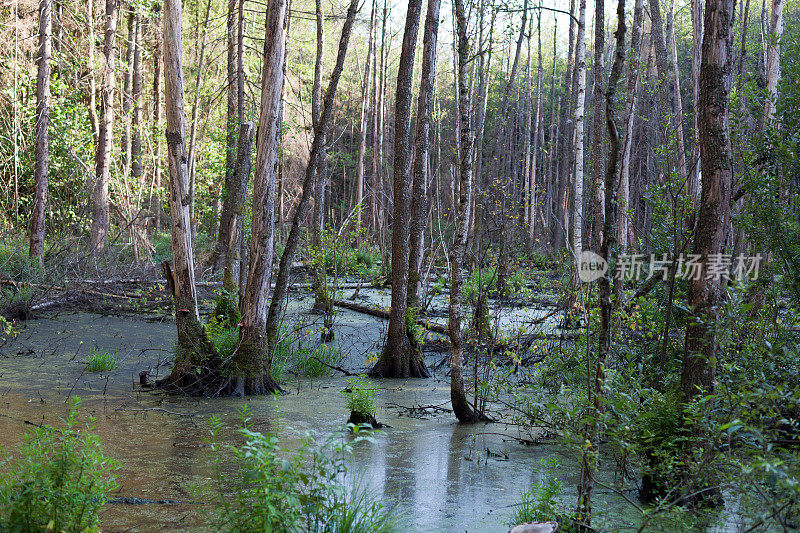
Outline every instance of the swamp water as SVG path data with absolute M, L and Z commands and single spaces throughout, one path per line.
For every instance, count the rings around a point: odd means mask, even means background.
M 346 385 L 346 377 L 300 378 L 290 375 L 284 386 L 288 393 L 282 396 L 208 400 L 165 395 L 144 390 L 137 384 L 139 371 L 150 370 L 164 377 L 175 338 L 174 322 L 155 322 L 144 317 L 120 317 L 78 313 L 66 313 L 19 323 L 20 335 L 0 348 L 0 444 L 6 454 L 13 454 L 31 423 L 57 425 L 67 411 L 66 399 L 73 394 L 84 399 L 81 414 L 95 416 L 106 454 L 119 462 L 117 499 L 128 503 L 108 503 L 102 513 L 102 531 L 208 531 L 207 508 L 196 501 L 195 486 L 215 476 L 215 459 L 203 440 L 209 436 L 208 418 L 216 415 L 224 422 L 222 441 L 235 442 L 240 421 L 238 412 L 245 404 L 250 409 L 254 431 L 277 431 L 282 444 L 292 449 L 299 441 L 298 435 L 310 430 L 318 439 L 341 432 L 348 415 L 340 389 Z M 376 442 L 357 443 L 348 475 L 351 481 L 367 486 L 374 495 L 402 513 L 402 531 L 507 531 L 513 503 L 541 477 L 535 471 L 541 459 L 558 456 L 569 506 L 573 503 L 577 469 L 574 459 L 553 443 L 527 447 L 514 440 L 516 430 L 501 424 L 458 426 L 451 413 L 437 412 L 414 418 L 403 406 L 447 405 L 449 398 L 448 378 L 441 367 L 430 380 L 377 380 L 378 420 L 391 426 L 376 435 Z M 385 321 L 338 309 L 336 332 L 343 351 L 350 354 L 343 366 L 359 371 L 366 367 L 366 358 L 381 347 Z M 618 527 L 631 526 L 635 519 L 621 499 L 597 487 L 595 509 Z M 118 366 L 110 372 L 88 373 L 86 361 L 93 348 L 118 353 Z M 299 312 L 310 307 L 308 297 L 295 294 L 287 315 L 301 322 L 305 332 L 312 336 L 320 318 Z M 447 354 L 433 354 L 427 359 L 431 368 Z M 369 300 L 380 300 L 376 293 Z

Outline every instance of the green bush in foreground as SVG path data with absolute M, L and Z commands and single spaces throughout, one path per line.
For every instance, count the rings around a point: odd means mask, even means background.
M 332 435 L 320 445 L 308 433 L 303 437 L 298 451 L 291 451 L 281 447 L 276 436 L 252 431 L 247 417 L 249 413 L 243 411 L 244 427 L 238 430 L 245 442 L 241 446 L 221 445 L 216 442 L 222 425 L 218 419 L 211 422 L 212 433 L 211 444 L 216 456 L 218 471 L 215 481 L 209 489 L 209 497 L 214 507 L 213 522 L 218 530 L 232 533 L 249 532 L 294 532 L 335 533 L 386 532 L 395 530 L 397 519 L 393 511 L 371 497 L 368 491 L 358 486 L 350 489 L 342 483 L 346 475 L 348 459 L 355 443 L 372 439 L 359 433 L 355 427 L 356 436 L 345 443 L 340 436 Z M 232 459 L 238 474 L 234 476 L 226 475 L 221 467 L 228 458 Z M 227 483 L 231 478 L 242 482 Z M 229 454 L 218 453 L 226 448 Z
M 118 488 L 113 476 L 118 464 L 103 454 L 99 437 L 93 433 L 94 423 L 91 417 L 85 425 L 78 420 L 79 398 L 70 399 L 70 409 L 63 428 L 42 426 L 28 433 L 16 459 L 0 448 L 0 456 L 7 457 L 0 464 L 0 469 L 6 473 L 0 481 L 0 531 L 32 532 L 37 531 L 76 532 L 99 531 L 99 511 L 110 493 Z

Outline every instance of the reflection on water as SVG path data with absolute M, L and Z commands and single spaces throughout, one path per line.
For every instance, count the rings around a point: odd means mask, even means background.
M 104 531 L 206 530 L 208 508 L 195 502 L 197 485 L 213 477 L 216 463 L 204 441 L 208 434 L 208 418 L 216 414 L 224 423 L 222 440 L 235 441 L 241 407 L 248 406 L 256 431 L 278 431 L 288 447 L 298 444 L 298 435 L 308 430 L 322 438 L 341 431 L 347 416 L 339 391 L 345 379 L 337 377 L 289 382 L 287 396 L 212 400 L 171 397 L 139 390 L 138 371 L 152 369 L 163 375 L 176 334 L 172 323 L 151 323 L 141 319 L 66 313 L 52 319 L 28 321 L 17 339 L 0 348 L 0 443 L 7 452 L 14 450 L 26 431 L 25 420 L 54 425 L 67 409 L 65 401 L 71 393 L 84 398 L 83 414 L 93 414 L 107 454 L 120 461 L 118 497 L 178 501 L 170 504 L 106 505 L 102 520 Z M 450 399 L 446 381 L 440 379 L 420 380 L 380 380 L 379 420 L 391 426 L 377 436 L 376 442 L 360 442 L 354 452 L 351 481 L 365 483 L 379 497 L 402 511 L 410 531 L 503 531 L 513 502 L 539 478 L 534 469 L 540 459 L 560 452 L 553 446 L 525 447 L 498 434 L 507 430 L 501 425 L 458 426 L 447 413 L 422 419 L 407 417 L 398 406 L 445 404 Z M 87 353 L 95 348 L 120 352 L 120 366 L 109 373 L 86 373 Z M 375 320 L 360 329 L 379 334 L 382 322 Z M 364 321 L 362 316 L 343 316 L 342 323 Z M 570 458 L 562 458 L 567 474 L 575 471 Z M 575 486 L 575 479 L 567 476 L 563 481 L 569 491 Z M 618 500 L 605 496 L 611 506 L 619 510 Z

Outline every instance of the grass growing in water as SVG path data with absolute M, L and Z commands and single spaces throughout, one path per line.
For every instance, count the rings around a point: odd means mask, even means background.
M 89 356 L 88 369 L 93 372 L 111 371 L 117 366 L 117 355 L 110 352 L 98 350 L 94 350 Z

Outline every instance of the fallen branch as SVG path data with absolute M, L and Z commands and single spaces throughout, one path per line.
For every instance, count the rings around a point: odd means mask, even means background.
M 352 302 L 340 300 L 333 300 L 333 305 L 372 316 L 379 318 L 388 320 L 390 317 L 390 311 L 366 306 Z M 417 320 L 417 324 L 431 331 L 444 335 L 448 334 L 447 326 L 435 323 L 421 318 Z
M 348 371 L 338 366 L 334 366 L 327 363 L 326 363 L 317 357 L 313 355 L 312 359 L 314 359 L 326 367 L 343 373 L 344 375 L 349 376 L 353 376 L 358 374 L 356 374 Z

